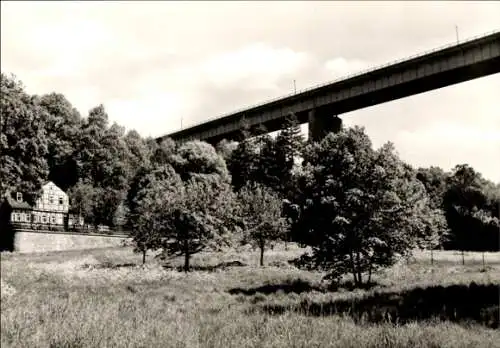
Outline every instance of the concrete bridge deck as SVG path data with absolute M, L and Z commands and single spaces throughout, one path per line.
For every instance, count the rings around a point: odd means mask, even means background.
M 158 138 L 158 142 L 167 137 L 180 141 L 197 139 L 215 143 L 223 139 L 233 139 L 237 137 L 243 125 L 243 120 L 251 127 L 263 124 L 271 132 L 281 128 L 286 117 L 291 113 L 295 113 L 301 123 L 309 122 L 309 135 L 315 139 L 319 139 L 326 133 L 339 127 L 339 119 L 332 116 L 421 93 L 500 72 L 500 30 L 456 44 L 453 44 L 379 67 L 339 80 L 312 88 L 259 105 L 222 116 Z

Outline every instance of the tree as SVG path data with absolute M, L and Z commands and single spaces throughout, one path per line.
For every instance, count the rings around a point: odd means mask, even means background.
M 430 203 L 433 208 L 442 208 L 444 194 L 446 191 L 447 186 L 447 181 L 449 174 L 444 172 L 440 167 L 432 166 L 428 168 L 419 168 L 417 171 L 417 179 L 422 182 L 428 194 L 430 199 Z
M 126 147 L 128 151 L 128 160 L 129 164 L 132 168 L 136 169 L 144 165 L 149 165 L 152 155 L 151 150 L 147 144 L 147 140 L 142 138 L 138 132 L 134 130 L 130 130 L 124 137 L 124 142 Z
M 231 155 L 233 151 L 237 148 L 238 144 L 236 141 L 229 141 L 226 139 L 221 140 L 216 146 L 216 151 L 227 161 Z
M 423 216 L 427 217 L 426 222 L 425 232 L 419 241 L 419 247 L 431 250 L 431 264 L 433 264 L 433 250 L 446 244 L 450 237 L 449 230 L 443 208 L 443 200 L 447 187 L 447 182 L 449 174 L 444 172 L 440 167 L 432 166 L 428 168 L 418 168 L 416 177 L 425 187 L 429 200 L 429 212 Z
M 160 214 L 161 225 L 164 242 L 163 249 L 170 255 L 184 255 L 184 272 L 190 271 L 190 257 L 206 248 L 217 248 L 221 246 L 230 244 L 231 221 L 233 220 L 234 198 L 229 184 L 221 183 L 218 187 L 209 182 L 201 180 L 189 180 L 177 193 L 172 201 L 163 203 L 164 210 Z
M 279 133 L 274 144 L 274 160 L 271 167 L 270 167 L 277 184 L 274 187 L 286 201 L 285 209 L 283 213 L 287 220 L 293 220 L 296 216 L 296 212 L 290 202 L 294 201 L 294 197 L 301 194 L 297 191 L 296 178 L 295 174 L 297 167 L 296 162 L 302 154 L 305 144 L 304 136 L 301 131 L 300 125 L 294 113 L 287 117 L 283 128 Z M 288 234 L 284 241 L 289 241 L 293 236 Z
M 108 116 L 103 106 L 99 105 L 89 111 L 89 116 L 82 128 L 78 151 L 76 151 L 75 155 L 79 170 L 79 175 L 85 182 L 90 183 L 94 186 L 94 211 L 92 215 L 94 225 L 104 224 L 112 226 L 116 210 L 126 197 L 129 183 L 134 173 L 130 159 L 132 155 L 124 138 L 125 134 L 124 128 L 115 123 L 108 127 Z
M 305 143 L 298 121 L 295 115 L 291 114 L 286 120 L 283 128 L 278 135 L 276 139 L 275 152 L 275 165 L 279 170 L 279 181 L 281 184 L 280 191 L 285 198 L 290 198 L 290 190 L 293 190 L 292 181 L 293 171 L 296 160 L 302 153 Z
M 173 139 L 169 138 L 165 138 L 167 139 L 162 140 L 160 144 L 157 144 L 156 141 L 152 140 L 147 141 L 148 145 L 152 154 L 152 158 L 151 160 L 154 165 L 160 166 L 172 163 L 172 159 L 175 154 L 177 150 L 177 145 Z
M 431 254 L 431 265 L 434 261 L 434 255 L 433 251 L 437 248 L 442 246 L 449 240 L 449 231 L 443 209 L 437 208 L 431 208 L 432 203 L 431 201 L 422 216 L 420 234 L 417 239 L 417 246 L 422 249 L 430 250 Z
M 129 210 L 125 203 L 124 199 L 118 206 L 114 214 L 112 224 L 117 230 L 123 230 L 124 228 L 127 224 L 128 220 L 128 216 Z
M 230 221 L 234 218 L 232 213 L 233 205 L 233 194 L 228 183 L 221 182 L 216 186 L 211 182 L 195 178 L 185 182 L 171 169 L 167 169 L 168 175 L 164 175 L 163 180 L 148 178 L 149 183 L 141 192 L 138 202 L 137 214 L 134 218 L 133 237 L 138 251 L 142 251 L 145 259 L 146 249 L 161 249 L 170 256 L 184 256 L 184 271 L 189 272 L 191 256 L 209 247 L 216 247 L 229 242 Z M 164 173 L 166 169 L 159 169 L 151 175 L 158 176 L 159 172 Z
M 257 167 L 258 154 L 255 142 L 247 138 L 247 139 L 240 141 L 235 150 L 233 150 L 230 156 L 227 160 L 227 166 L 231 174 L 233 187 L 236 192 L 238 191 L 248 183 L 253 181 L 255 171 Z
M 88 181 L 79 180 L 75 186 L 74 186 L 68 191 L 68 195 L 72 209 L 78 212 L 79 215 L 82 216 L 87 223 L 91 223 L 95 221 L 94 215 L 96 198 L 96 194 L 95 189 L 92 183 Z
M 43 121 L 45 117 L 43 108 L 39 105 L 38 100 L 25 93 L 22 83 L 13 76 L 8 76 L 3 73 L 1 74 L 0 117 L 0 198 L 9 191 L 17 191 L 24 192 L 27 198 L 33 200 L 48 176 L 48 167 L 46 159 L 47 151 L 47 139 Z
M 40 106 L 45 110 L 44 115 L 44 124 L 48 141 L 48 147 L 47 160 L 49 168 L 49 180 L 53 181 L 56 185 L 65 191 L 76 184 L 78 177 L 76 163 L 73 155 L 78 145 L 78 138 L 82 121 L 80 114 L 62 94 L 52 93 L 39 97 Z
M 103 145 L 103 139 L 106 134 L 108 126 L 108 116 L 101 104 L 89 111 L 89 115 L 82 127 L 77 151 L 74 151 L 78 165 L 79 178 L 83 179 L 87 179 L 95 185 L 100 185 L 109 170 L 108 160 L 110 160 L 111 155 L 108 150 Z
M 220 154 L 218 154 L 213 146 L 205 142 L 199 141 L 191 141 L 180 145 L 171 160 L 172 166 L 185 182 L 195 177 L 202 176 L 206 178 L 211 176 L 220 177 L 229 182 L 229 174 L 224 160 Z
M 266 247 L 275 241 L 282 239 L 286 230 L 287 226 L 286 220 L 281 216 L 282 210 L 282 201 L 279 196 L 270 189 L 265 186 L 258 184 L 249 184 L 242 188 L 238 195 L 238 200 L 239 214 L 242 220 L 244 228 L 243 243 L 251 243 L 255 247 L 260 248 L 260 266 L 264 266 L 264 254 Z
M 138 209 L 138 203 L 140 200 L 139 196 L 140 192 L 148 183 L 148 175 L 150 175 L 153 170 L 151 166 L 147 164 L 139 167 L 130 182 L 129 189 L 127 192 L 126 200 L 126 204 L 128 208 L 128 224 L 131 225 L 134 215 L 139 214 Z
M 337 280 L 344 274 L 351 273 L 356 286 L 363 284 L 363 274 L 368 273 L 368 282 L 370 282 L 372 273 L 379 268 L 392 265 L 400 255 L 408 254 L 415 245 L 418 236 L 422 234 L 422 217 L 425 212 L 427 203 L 425 190 L 422 184 L 416 180 L 410 168 L 399 160 L 392 144 L 388 143 L 375 151 L 363 128 L 355 127 L 350 129 L 343 129 L 337 134 L 331 133 L 320 143 L 309 144 L 304 153 L 304 168 L 301 183 L 302 196 L 295 203 L 298 208 L 298 217 L 294 226 L 298 240 L 312 248 L 312 254 L 303 255 L 300 261 L 303 266 L 328 270 L 330 279 Z
M 452 174 L 447 181 L 447 189 L 444 195 L 443 202 L 443 206 L 450 231 L 450 240 L 446 247 L 461 250 L 463 257 L 463 252 L 468 250 L 481 251 L 498 251 L 498 229 L 495 229 L 495 219 L 489 219 L 494 217 L 494 211 L 491 210 L 491 204 L 485 191 L 486 183 L 479 173 L 467 165 L 457 165 L 454 169 Z M 464 264 L 464 256 L 462 261 Z
M 130 205 L 130 215 L 137 249 L 145 253 L 149 249 L 161 249 L 169 255 L 184 255 L 185 261 L 184 270 L 189 271 L 191 256 L 210 246 L 216 247 L 229 241 L 231 227 L 236 222 L 233 204 L 233 195 L 225 162 L 212 146 L 206 143 L 197 141 L 185 143 L 168 156 L 172 165 L 166 165 L 151 169 L 142 168 L 132 181 L 127 199 Z
M 250 182 L 258 183 L 268 187 L 281 197 L 283 192 L 283 178 L 281 174 L 283 170 L 280 163 L 277 160 L 277 150 L 276 141 L 269 135 L 264 135 L 259 139 L 258 146 L 258 151 L 259 150 L 255 165 L 255 169 Z
M 144 169 L 139 171 L 132 186 L 135 191 L 134 195 L 128 197 L 130 204 L 129 222 L 131 229 L 131 234 L 134 244 L 134 251 L 142 253 L 143 265 L 146 261 L 146 255 L 148 250 L 156 250 L 162 248 L 162 215 L 170 203 L 176 199 L 177 193 L 181 190 L 182 184 L 181 179 L 171 166 L 167 165 L 148 172 Z

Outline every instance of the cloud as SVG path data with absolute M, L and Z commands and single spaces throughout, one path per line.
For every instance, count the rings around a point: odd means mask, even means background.
M 308 57 L 306 53 L 302 52 L 296 52 L 289 48 L 275 48 L 263 43 L 254 43 L 236 51 L 227 52 L 208 58 L 203 64 L 201 69 L 207 80 L 219 88 L 228 87 L 232 87 L 241 83 L 246 83 L 246 88 L 253 89 L 276 89 L 278 80 L 284 77 L 291 78 L 296 71 L 302 66 L 307 63 Z
M 334 78 L 341 78 L 346 77 L 350 75 L 359 73 L 373 66 L 370 62 L 356 59 L 349 60 L 342 57 L 338 57 L 328 60 L 325 64 L 325 68 L 331 73 Z

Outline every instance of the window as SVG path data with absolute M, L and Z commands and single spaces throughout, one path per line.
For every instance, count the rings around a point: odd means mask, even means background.
M 56 223 L 56 220 L 55 216 L 51 216 L 51 223 L 54 224 Z
M 17 220 L 18 218 L 18 214 L 16 213 L 12 213 L 12 221 L 19 221 Z
M 64 201 L 63 202 L 63 197 L 59 197 L 59 205 L 63 205 Z
M 54 202 L 54 197 L 55 196 L 51 195 L 49 197 L 49 204 L 53 204 Z
M 16 198 L 18 202 L 22 202 L 23 196 L 22 198 L 22 193 L 18 192 L 17 191 L 17 196 Z
M 47 217 L 44 215 L 42 215 L 41 218 L 41 222 L 43 223 L 47 223 Z
M 30 221 L 31 223 L 31 217 L 29 213 L 26 213 L 25 217 L 25 221 L 29 223 Z

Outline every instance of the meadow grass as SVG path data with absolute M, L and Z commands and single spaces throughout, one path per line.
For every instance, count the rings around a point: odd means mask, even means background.
M 399 292 L 436 285 L 479 284 L 500 284 L 500 253 L 488 253 L 485 257 L 487 268 L 482 268 L 482 255 L 469 253 L 462 267 L 460 253 L 440 252 L 434 254 L 434 265 L 430 265 L 430 254 L 420 252 L 410 261 L 404 261 L 374 276 L 378 285 L 371 289 L 351 291 L 341 288 L 331 292 L 321 280 L 323 273 L 298 270 L 286 262 L 303 252 L 292 244 L 287 250 L 280 246 L 266 253 L 266 267 L 258 267 L 258 252 L 250 250 L 228 250 L 220 253 L 208 252 L 193 256 L 194 271 L 186 275 L 175 268 L 183 263 L 181 259 L 170 260 L 170 268 L 151 256 L 145 266 L 141 265 L 141 256 L 133 253 L 129 247 L 31 254 L 1 254 L 1 347 L 8 347 L 414 347 L 500 347 L 500 331 L 473 322 L 457 323 L 436 318 L 408 321 L 403 324 L 354 320 L 349 314 L 316 315 L 291 309 L 302 303 L 318 304 L 357 298 L 367 298 L 376 293 Z M 285 309 L 278 315 L 265 310 L 272 307 Z

